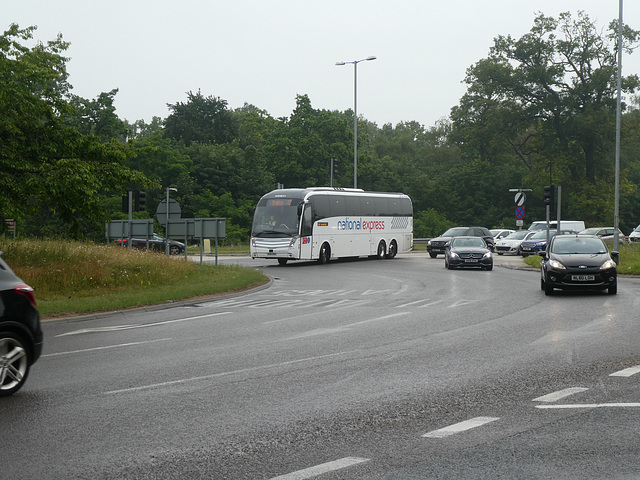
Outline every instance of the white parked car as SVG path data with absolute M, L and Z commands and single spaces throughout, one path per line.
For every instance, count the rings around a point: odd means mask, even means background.
M 508 236 L 496 241 L 494 249 L 495 253 L 499 255 L 508 254 L 512 254 L 514 255 L 519 253 L 519 249 L 521 242 L 536 233 L 535 231 L 525 230 L 518 230 L 509 235 Z
M 496 241 L 500 239 L 504 238 L 511 234 L 515 232 L 515 230 L 509 229 L 490 229 L 490 231 Z
M 638 225 L 629 235 L 628 237 L 629 243 L 636 242 L 640 242 L 640 225 Z
M 584 235 L 595 235 L 599 237 L 606 242 L 613 242 L 615 229 L 612 227 L 591 227 L 583 230 L 577 233 Z M 619 243 L 625 243 L 625 236 L 619 229 L 618 232 Z

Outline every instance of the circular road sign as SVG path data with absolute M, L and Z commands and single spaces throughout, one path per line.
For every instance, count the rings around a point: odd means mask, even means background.
M 516 204 L 516 205 L 520 206 L 524 205 L 526 198 L 526 196 L 524 192 L 517 192 L 515 195 L 514 200 Z
M 175 199 L 169 198 L 169 220 L 177 220 L 181 218 L 181 209 L 179 205 Z M 158 205 L 156 212 L 157 218 L 160 224 L 164 225 L 166 223 L 167 211 L 167 204 L 166 199 L 163 199 Z

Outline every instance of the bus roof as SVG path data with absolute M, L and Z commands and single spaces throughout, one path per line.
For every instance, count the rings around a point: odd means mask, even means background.
M 364 195 L 397 196 L 410 198 L 407 195 L 399 192 L 371 192 L 360 189 L 331 187 L 309 187 L 305 188 L 296 188 L 280 189 L 274 190 L 264 195 L 263 197 L 291 196 L 298 198 L 305 198 L 309 195 L 317 194 L 345 194 Z

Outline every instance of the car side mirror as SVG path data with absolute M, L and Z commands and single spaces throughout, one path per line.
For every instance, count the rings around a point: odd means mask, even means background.
M 611 255 L 612 260 L 617 264 L 619 263 L 619 252 L 614 250 L 615 251 L 612 251 L 610 255 Z

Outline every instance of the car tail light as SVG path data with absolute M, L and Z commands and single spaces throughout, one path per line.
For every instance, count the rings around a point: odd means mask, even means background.
M 14 289 L 16 292 L 26 297 L 29 301 L 35 308 L 36 304 L 35 295 L 33 288 L 26 284 L 20 283 L 15 286 Z

